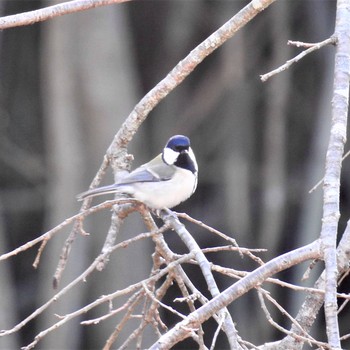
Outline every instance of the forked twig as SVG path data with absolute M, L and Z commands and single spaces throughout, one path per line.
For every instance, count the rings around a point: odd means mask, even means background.
M 303 51 L 299 54 L 293 58 L 289 60 L 284 64 L 276 69 L 273 70 L 268 73 L 261 75 L 260 76 L 261 82 L 265 82 L 270 78 L 275 75 L 289 68 L 295 63 L 296 63 L 310 53 L 330 44 L 335 45 L 337 41 L 336 37 L 334 36 L 333 36 L 321 42 L 312 44 L 310 43 L 304 43 L 293 41 L 288 41 L 288 45 L 294 45 L 298 47 L 300 46 L 307 47 L 309 48 L 304 51 Z
M 269 295 L 269 293 L 261 288 L 257 288 L 258 295 L 261 307 L 267 319 L 270 324 L 281 332 L 291 336 L 297 339 L 307 343 L 316 345 L 322 349 L 328 349 L 329 347 L 327 343 L 322 342 L 318 341 L 311 337 L 308 333 L 304 331 L 300 325 L 281 305 Z M 291 322 L 298 327 L 298 328 L 304 335 L 300 335 L 286 329 L 276 322 L 273 319 L 264 301 L 264 297 L 265 297 L 278 308 L 280 312 L 284 315 L 286 315 Z
M 135 199 L 119 199 L 117 200 L 109 200 L 85 210 L 71 217 L 66 219 L 61 223 L 52 229 L 48 231 L 40 236 L 32 240 L 27 242 L 21 246 L 7 253 L 2 254 L 0 257 L 0 261 L 5 260 L 22 252 L 27 250 L 37 244 L 43 241 L 48 241 L 63 228 L 72 223 L 77 219 L 81 219 L 90 215 L 91 214 L 107 208 L 111 208 L 115 204 L 135 203 Z

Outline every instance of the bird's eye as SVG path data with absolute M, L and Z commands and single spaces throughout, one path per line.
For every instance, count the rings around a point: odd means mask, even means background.
M 188 149 L 188 146 L 178 145 L 176 146 L 175 147 L 175 151 L 180 152 L 184 150 Z

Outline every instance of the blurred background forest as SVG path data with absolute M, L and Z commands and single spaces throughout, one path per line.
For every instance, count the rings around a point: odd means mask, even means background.
M 325 152 L 329 136 L 334 47 L 326 47 L 308 56 L 290 69 L 264 83 L 258 77 L 279 66 L 302 50 L 287 45 L 288 39 L 309 42 L 320 42 L 333 34 L 336 2 L 332 0 L 280 0 L 261 13 L 241 31 L 204 61 L 185 81 L 153 110 L 132 143 L 130 152 L 134 154 L 136 166 L 158 154 L 169 136 L 179 133 L 189 136 L 199 164 L 199 186 L 192 198 L 177 208 L 235 238 L 240 246 L 269 249 L 261 257 L 265 260 L 316 239 L 320 231 L 322 203 L 322 187 L 309 195 L 309 190 L 323 177 Z M 0 240 L 1 253 L 11 250 L 53 227 L 79 210 L 75 195 L 87 189 L 115 133 L 138 101 L 198 44 L 242 8 L 248 2 L 237 0 L 147 0 L 114 5 L 65 16 L 29 26 L 0 31 Z M 48 244 L 37 271 L 31 266 L 37 250 L 35 248 L 0 264 L 0 329 L 9 329 L 53 295 L 52 280 L 62 245 L 70 229 L 66 229 Z M 0 339 L 0 349 L 16 349 L 30 342 L 39 331 L 53 322 L 55 313 L 62 315 L 78 308 L 101 295 L 127 285 L 148 274 L 151 264 L 152 242 L 147 242 L 113 258 L 105 271 L 91 276 L 85 285 L 72 292 L 18 334 Z M 38 349 L 100 349 L 113 328 L 113 319 L 96 326 L 81 327 L 76 320 L 44 339 Z M 283 337 L 264 320 L 256 294 L 251 293 L 229 306 L 240 335 L 256 345 Z M 79 274 L 101 250 L 110 222 L 110 211 L 90 217 L 86 229 L 91 235 L 77 239 L 62 281 L 62 286 Z M 56 3 L 52 1 L 0 1 L 1 16 L 37 9 Z M 209 258 L 222 265 L 248 270 L 252 268 L 249 261 L 227 252 Z M 276 297 L 294 316 L 303 299 L 303 295 L 279 289 Z M 349 162 L 345 161 L 343 167 L 341 228 L 348 219 Z M 201 247 L 216 246 L 215 237 L 189 223 L 188 228 Z M 146 230 L 135 214 L 122 229 L 122 239 Z M 299 283 L 306 264 L 278 277 Z M 169 234 L 165 237 L 176 252 L 185 250 L 178 238 Z M 217 282 L 222 290 L 233 281 L 223 279 Z M 315 336 L 324 341 L 326 334 L 318 334 L 314 325 Z M 343 328 L 350 322 L 343 315 Z M 317 275 L 316 271 L 309 282 L 311 286 Z M 111 173 L 105 183 L 112 183 Z

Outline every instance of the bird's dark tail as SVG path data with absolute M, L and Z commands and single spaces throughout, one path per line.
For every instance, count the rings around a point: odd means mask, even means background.
M 76 197 L 78 201 L 81 201 L 89 197 L 93 197 L 106 194 L 119 192 L 119 186 L 115 184 L 111 185 L 104 186 L 89 190 L 85 192 L 78 194 Z

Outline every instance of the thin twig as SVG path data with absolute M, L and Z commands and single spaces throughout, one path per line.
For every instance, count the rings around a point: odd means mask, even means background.
M 72 246 L 78 234 L 84 232 L 83 225 L 83 218 L 78 218 L 75 222 L 71 231 L 69 235 L 65 241 L 60 255 L 58 264 L 55 272 L 53 278 L 53 285 L 54 289 L 57 289 L 61 279 L 63 272 L 65 269 Z M 100 167 L 90 185 L 90 188 L 94 188 L 98 186 L 106 172 L 110 164 L 108 157 L 104 156 L 102 163 Z M 79 213 L 86 211 L 91 205 L 92 197 L 91 197 L 84 200 L 80 209 Z
M 318 294 L 324 295 L 325 291 L 321 289 L 310 287 L 306 287 L 300 286 L 283 281 L 279 280 L 280 279 L 270 277 L 265 280 L 265 282 L 271 283 L 296 291 L 300 291 L 309 293 Z M 216 264 L 212 264 L 212 270 L 233 278 L 240 279 L 248 275 L 251 272 L 244 271 L 240 271 L 230 268 L 223 267 Z M 350 295 L 345 293 L 337 293 L 337 298 L 345 299 L 350 301 Z M 196 263 L 195 260 L 190 260 L 189 263 Z
M 345 335 L 344 335 L 339 339 L 342 341 L 346 340 L 350 338 L 350 333 Z
M 258 291 L 258 295 L 261 307 L 267 319 L 270 324 L 281 332 L 284 333 L 304 342 L 308 342 L 310 344 L 314 344 L 318 346 L 322 349 L 327 349 L 329 348 L 326 343 L 320 342 L 314 339 L 306 332 L 305 332 L 294 318 L 272 298 L 271 298 L 267 292 L 259 288 Z M 302 332 L 305 335 L 300 335 L 286 329 L 273 320 L 269 312 L 265 303 L 263 295 L 267 298 L 285 315 L 290 319 L 292 323 L 296 325 Z
M 232 285 L 208 302 L 186 317 L 186 319 L 178 323 L 177 326 L 171 329 L 153 344 L 149 349 L 154 350 L 168 349 L 178 342 L 190 336 L 189 327 L 194 328 L 208 319 L 214 314 L 244 294 L 249 290 L 264 282 L 269 277 L 296 264 L 306 260 L 314 259 L 320 257 L 320 241 L 315 241 L 310 244 L 299 248 L 281 255 L 268 262 L 264 265 L 259 267 L 243 278 Z
M 309 48 L 314 47 L 316 46 L 318 49 L 322 47 L 323 42 L 309 43 L 298 41 L 296 41 L 288 40 L 287 45 L 289 45 L 299 47 Z M 336 42 L 336 38 L 333 43 L 332 41 L 332 44 L 335 44 Z M 327 40 L 329 40 L 328 38 Z
M 350 300 L 350 296 L 348 294 L 349 299 L 345 300 L 338 309 L 337 312 L 338 315 L 341 313 L 348 304 Z
M 104 258 L 103 254 L 99 255 L 91 265 L 81 274 L 77 278 L 71 282 L 59 292 L 54 295 L 54 296 L 41 306 L 25 319 L 11 329 L 9 330 L 4 330 L 0 331 L 0 336 L 8 335 L 16 332 L 26 325 L 30 321 L 36 317 L 49 307 L 53 303 L 59 299 L 78 283 L 82 281 L 85 281 L 88 275 L 93 272 L 99 262 L 99 260 Z M 142 233 L 132 238 L 122 242 L 113 247 L 111 250 L 114 251 L 120 248 L 123 248 L 127 244 L 138 241 L 138 240 L 147 238 L 157 233 L 158 232 L 148 232 L 146 233 Z M 190 258 L 194 256 L 190 253 L 186 258 L 182 258 L 176 261 L 182 261 Z M 111 253 L 112 252 L 107 252 L 104 254 Z M 132 292 L 132 289 L 127 292 Z M 162 231 L 164 228 L 159 229 Z
M 216 329 L 214 334 L 212 340 L 210 348 L 210 350 L 214 350 L 215 348 L 216 343 L 217 339 L 218 336 L 224 321 L 224 320 L 221 316 L 220 321 L 217 328 Z
M 171 307 L 165 304 L 155 297 L 147 287 L 148 286 L 144 283 L 143 282 L 142 286 L 146 292 L 146 293 L 154 302 L 158 304 L 172 313 L 176 315 L 182 319 L 184 319 L 186 316 L 178 312 L 178 311 Z M 170 284 L 169 285 L 170 287 Z
M 136 206 L 130 205 L 125 205 L 121 206 L 115 206 L 112 215 L 111 224 L 108 231 L 105 241 L 102 248 L 101 253 L 104 253 L 109 251 L 111 247 L 113 247 L 117 238 L 119 231 L 121 225 L 124 219 L 131 213 L 138 209 Z M 97 267 L 97 271 L 102 271 L 105 267 L 109 261 L 110 255 L 106 254 L 104 259 L 100 261 L 99 265 Z M 140 205 L 144 205 L 141 202 Z
M 120 322 L 119 322 L 117 326 L 113 332 L 109 337 L 106 342 L 104 348 L 103 346 L 103 350 L 109 350 L 126 324 L 130 319 L 130 317 L 135 308 L 138 304 L 143 295 L 143 293 L 139 292 L 141 293 L 136 293 L 138 294 L 136 300 L 133 302 L 131 304 L 128 308 L 127 311 Z
M 252 250 L 245 248 L 240 248 L 235 239 L 221 232 L 206 224 L 199 220 L 195 219 L 187 214 L 185 213 L 177 213 L 176 211 L 176 215 L 196 224 L 201 227 L 219 236 L 227 241 L 231 242 L 237 249 L 236 249 L 243 258 L 243 254 L 245 254 L 260 265 L 263 265 L 264 262 L 258 257 L 251 253 L 254 251 L 266 251 L 266 249 L 260 249 Z
M 316 183 L 309 191 L 310 194 L 314 191 L 323 183 L 324 179 L 324 177 Z M 342 163 L 350 154 L 350 149 L 342 158 Z
M 219 247 L 204 248 L 202 249 L 203 253 L 210 253 L 222 251 L 236 251 L 240 254 L 242 255 L 244 254 L 248 256 L 254 261 L 260 265 L 263 265 L 264 263 L 262 259 L 251 253 L 254 252 L 265 252 L 268 250 L 259 248 L 256 249 L 252 248 L 253 249 L 247 248 L 238 247 L 230 246 L 217 246 Z
M 85 217 L 91 214 L 107 208 L 111 208 L 114 204 L 123 204 L 133 202 L 134 204 L 135 200 L 133 199 L 120 199 L 116 200 L 112 200 L 106 201 L 81 212 L 65 220 L 57 226 L 38 237 L 7 253 L 0 255 L 0 261 L 5 260 L 22 252 L 27 250 L 37 244 L 45 240 L 49 240 L 50 239 L 63 228 L 68 225 L 75 221 L 76 219 L 80 219 Z
M 186 213 L 181 213 L 175 212 L 175 214 L 179 217 L 183 218 L 190 222 L 194 223 L 199 226 L 203 228 L 204 228 L 210 232 L 214 233 L 227 241 L 231 242 L 235 247 L 239 248 L 239 247 L 235 239 L 223 233 L 216 229 L 215 229 L 199 220 L 195 219 Z
M 36 257 L 32 265 L 36 270 L 38 266 L 39 265 L 41 256 L 43 251 L 47 244 L 50 238 L 45 238 L 42 242 L 40 246 Z
M 312 44 L 307 44 L 305 45 L 309 45 L 307 50 L 303 51 L 299 54 L 293 58 L 289 60 L 284 64 L 278 68 L 268 73 L 261 75 L 260 76 L 261 81 L 265 82 L 270 78 L 275 75 L 289 68 L 295 63 L 296 63 L 310 53 L 330 44 L 335 45 L 336 43 L 336 37 L 333 36 L 321 42 L 313 44 L 314 45 L 310 46 Z M 289 44 L 294 42 L 288 41 L 288 45 Z
M 114 310 L 109 310 L 111 311 L 107 314 L 94 319 L 86 320 L 79 323 L 82 325 L 95 325 L 113 316 L 114 316 L 120 312 L 123 311 L 128 308 L 133 302 L 134 304 L 135 299 L 139 297 L 139 296 L 142 292 L 142 290 L 140 290 L 132 295 L 122 306 Z
M 171 263 L 156 274 L 142 281 L 138 282 L 123 289 L 101 297 L 87 305 L 71 313 L 66 315 L 60 320 L 53 325 L 42 331 L 36 336 L 33 342 L 23 348 L 23 350 L 27 350 L 31 349 L 43 338 L 53 331 L 65 324 L 72 319 L 77 317 L 100 305 L 120 296 L 134 292 L 142 287 L 142 283 L 148 283 L 151 281 L 160 279 L 176 266 L 185 262 L 194 257 L 194 253 L 190 253 Z M 0 336 L 11 334 L 19 330 L 27 323 L 38 315 L 65 293 L 74 285 L 83 280 L 94 270 L 99 261 L 99 257 L 95 259 L 95 260 L 85 272 L 78 277 L 58 293 L 52 298 L 23 321 L 16 326 L 9 330 L 0 331 Z
M 209 262 L 192 236 L 187 230 L 184 225 L 180 222 L 176 214 L 169 210 L 161 212 L 162 220 L 172 228 L 174 229 L 189 250 L 195 254 L 195 258 L 200 268 L 209 290 L 212 296 L 214 297 L 220 294 L 220 291 L 214 278 L 211 270 L 211 266 Z M 231 347 L 234 348 L 239 348 L 237 331 L 234 324 L 231 316 L 226 307 L 219 311 L 219 317 L 223 317 L 224 321 L 224 330 L 226 334 Z

